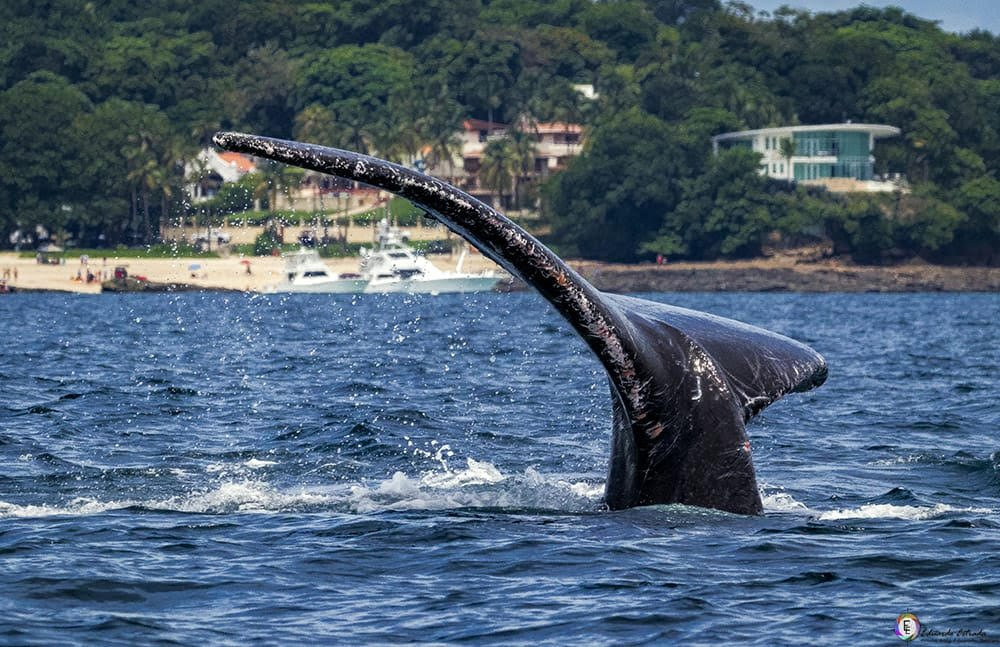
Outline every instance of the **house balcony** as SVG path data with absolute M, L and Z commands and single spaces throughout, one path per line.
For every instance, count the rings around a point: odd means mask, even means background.
M 797 163 L 806 164 L 836 164 L 839 158 L 835 155 L 828 155 L 816 155 L 812 156 L 800 155 L 796 155 L 791 158 L 791 162 L 793 165 Z

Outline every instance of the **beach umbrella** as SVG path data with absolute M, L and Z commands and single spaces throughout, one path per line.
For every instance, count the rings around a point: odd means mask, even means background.
M 201 269 L 201 265 L 196 263 L 194 264 L 189 265 L 188 270 L 193 272 L 198 270 Z
M 242 259 L 241 261 L 240 259 L 240 264 L 247 265 L 248 267 L 251 263 L 252 262 L 248 259 Z

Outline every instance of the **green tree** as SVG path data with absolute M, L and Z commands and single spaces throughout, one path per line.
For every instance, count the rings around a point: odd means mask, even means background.
M 247 176 L 253 179 L 247 181 L 253 187 L 253 194 L 256 199 L 266 198 L 269 212 L 274 213 L 277 208 L 278 196 L 282 194 L 290 199 L 292 191 L 300 186 L 304 175 L 302 169 L 290 166 L 269 160 L 261 160 L 257 166 L 257 171 Z
M 237 181 L 223 184 L 220 188 L 217 195 L 213 197 L 215 212 L 223 214 L 233 214 L 248 211 L 254 209 L 256 183 L 257 177 L 252 173 L 248 173 Z
M 881 262 L 894 246 L 892 223 L 886 216 L 890 210 L 883 196 L 859 194 L 850 198 L 843 209 L 831 210 L 825 223 L 827 235 L 833 243 L 833 254 L 849 254 L 858 262 Z
M 444 169 L 445 175 L 443 179 L 454 180 L 454 168 L 453 159 L 461 150 L 461 141 L 458 135 L 462 121 L 462 107 L 451 95 L 447 82 L 436 79 L 425 86 L 425 102 L 429 108 L 418 121 L 419 134 L 423 142 L 427 145 L 429 154 L 428 167 Z
M 375 44 L 360 46 L 346 46 L 311 54 L 302 66 L 294 95 L 294 102 L 300 112 L 305 107 L 316 104 L 325 108 L 333 114 L 334 138 L 329 144 L 362 152 L 371 152 L 375 141 L 395 119 L 390 107 L 391 98 L 412 91 L 412 79 L 414 72 L 414 62 L 411 55 L 398 49 Z
M 10 233 L 17 229 L 32 229 L 38 223 L 52 231 L 64 227 L 70 215 L 77 213 L 88 198 L 84 188 L 83 176 L 87 170 L 77 147 L 79 142 L 72 136 L 75 120 L 88 113 L 92 106 L 85 96 L 65 79 L 48 72 L 36 72 L 0 94 L 0 114 L 5 115 L 0 126 L 0 242 L 7 244 Z
M 483 184 L 493 190 L 498 205 L 503 206 L 513 184 L 517 169 L 517 162 L 516 155 L 511 142 L 507 137 L 490 140 L 484 149 L 479 175 Z
M 723 152 L 710 163 L 706 174 L 683 181 L 681 198 L 675 209 L 666 215 L 663 224 L 655 238 L 641 245 L 641 252 L 697 259 L 712 259 L 720 257 L 743 258 L 760 255 L 765 237 L 775 228 L 775 215 L 781 205 L 769 187 L 771 181 L 759 174 L 760 154 L 741 149 L 732 149 Z
M 633 1 L 619 1 L 621 2 L 595 3 L 591 4 L 582 11 L 579 20 L 582 30 L 595 40 L 602 42 L 617 52 L 620 59 L 629 62 L 634 62 L 656 43 L 657 23 L 645 3 Z
M 243 122 L 253 131 L 267 133 L 277 137 L 284 137 L 292 134 L 290 129 L 295 115 L 292 98 L 299 67 L 299 59 L 294 59 L 274 41 L 268 41 L 264 45 L 250 49 L 236 67 L 239 83 L 231 95 Z
M 177 106 L 187 97 L 204 99 L 205 87 L 202 71 L 213 67 L 215 52 L 211 37 L 207 32 L 179 33 L 161 17 L 151 17 L 134 30 L 131 25 L 122 24 L 116 25 L 118 33 L 94 44 L 99 50 L 88 70 L 86 88 L 91 95 L 102 99 L 116 97 L 136 102 L 153 104 L 164 108 Z
M 965 217 L 957 229 L 952 243 L 941 250 L 942 254 L 953 259 L 963 259 L 968 262 L 983 263 L 994 265 L 1000 264 L 1000 181 L 990 176 L 984 176 L 964 182 L 956 191 L 952 203 Z
M 537 129 L 523 120 L 521 124 L 529 126 L 530 130 L 524 130 L 516 128 L 509 132 L 507 137 L 509 154 L 511 158 L 510 166 L 512 171 L 514 208 L 519 209 L 524 207 L 523 201 L 522 188 L 528 177 L 535 169 Z
M 930 187 L 923 187 L 926 192 L 921 191 L 909 196 L 905 196 L 898 202 L 896 212 L 891 215 L 893 239 L 896 246 L 907 254 L 914 253 L 927 257 L 950 244 L 953 240 L 957 228 L 961 225 L 965 218 L 960 212 L 951 205 L 935 197 Z
M 616 116 L 595 128 L 582 155 L 575 159 L 566 171 L 552 177 L 543 189 L 543 213 L 552 225 L 552 240 L 564 254 L 611 261 L 626 262 L 638 260 L 640 244 L 659 228 L 665 215 L 674 209 L 679 198 L 684 154 L 677 133 L 664 122 L 635 108 Z
M 590 142 L 563 179 L 555 175 L 543 190 L 556 244 L 575 253 L 634 260 L 639 243 L 652 241 L 678 206 L 681 184 L 719 171 L 709 152 L 710 136 L 729 130 L 795 123 L 879 122 L 901 127 L 903 135 L 876 143 L 877 172 L 905 172 L 914 193 L 909 197 L 839 197 L 782 187 L 772 222 L 788 240 L 809 239 L 821 221 L 839 248 L 874 260 L 915 253 L 956 262 L 990 262 L 997 241 L 987 197 L 1000 159 L 1000 37 L 981 31 L 955 35 L 898 8 L 813 13 L 783 8 L 763 17 L 745 3 L 714 0 L 490 0 L 346 0 L 336 3 L 247 1 L 236 10 L 219 0 L 147 4 L 12 1 L 0 4 L 0 178 L 0 245 L 18 226 L 64 229 L 78 240 L 121 243 L 134 226 L 138 239 L 150 240 L 181 203 L 174 141 L 198 149 L 219 129 L 247 129 L 269 135 L 301 137 L 405 161 L 422 156 L 449 177 L 463 118 L 501 120 L 531 134 L 521 119 L 583 123 L 590 128 Z M 518 206 L 529 203 L 526 167 L 516 162 L 504 189 Z M 586 101 L 572 87 L 578 83 L 593 83 L 600 98 Z M 618 152 L 611 134 L 634 147 Z
M 298 113 L 295 118 L 293 134 L 297 139 L 323 145 L 332 145 L 338 138 L 338 132 L 333 112 L 320 104 L 311 104 Z
M 779 147 L 780 154 L 785 161 L 786 167 L 790 179 L 793 179 L 792 168 L 792 158 L 796 155 L 797 147 L 794 138 L 784 138 L 780 140 Z

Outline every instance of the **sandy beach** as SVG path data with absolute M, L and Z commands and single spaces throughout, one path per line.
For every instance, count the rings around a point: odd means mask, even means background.
M 584 261 L 569 261 L 570 265 L 601 290 L 613 292 L 678 291 L 781 291 L 828 292 L 1000 291 L 1000 268 L 944 266 L 915 261 L 891 266 L 862 266 L 835 259 L 804 261 L 793 254 L 743 261 L 685 262 L 662 265 L 645 264 L 623 265 Z M 106 258 L 90 258 L 88 265 L 93 274 L 111 277 L 116 266 L 125 266 L 130 276 L 144 277 L 155 283 L 182 284 L 195 288 L 261 292 L 281 281 L 284 264 L 280 257 L 244 257 L 236 255 L 220 258 L 188 258 L 118 259 L 110 255 Z M 69 254 L 64 265 L 40 265 L 32 258 L 20 258 L 17 253 L 0 253 L 0 277 L 10 273 L 8 284 L 19 290 L 47 290 L 97 294 L 101 292 L 100 282 L 87 283 L 75 280 L 77 273 L 87 274 L 78 256 Z M 472 249 L 463 264 L 463 271 L 499 270 L 498 266 Z M 325 259 L 333 273 L 357 272 L 359 258 Z M 433 255 L 428 258 L 441 269 L 454 270 L 458 256 Z
M 41 265 L 33 258 L 21 258 L 18 253 L 0 253 L 0 278 L 9 274 L 8 284 L 18 290 L 45 290 L 97 294 L 101 292 L 100 281 L 88 283 L 76 279 L 77 275 L 85 276 L 88 268 L 95 275 L 110 278 L 116 267 L 124 266 L 130 276 L 143 277 L 155 283 L 179 283 L 198 288 L 260 292 L 281 281 L 284 263 L 280 257 L 244 257 L 236 254 L 221 258 L 117 258 L 111 254 L 105 259 L 91 257 L 85 267 L 78 256 L 68 252 L 64 265 Z M 476 272 L 486 269 L 496 269 L 496 265 L 474 250 L 468 254 L 463 265 L 463 271 Z M 356 256 L 339 259 L 324 259 L 334 273 L 357 272 L 359 260 Z M 458 256 L 444 255 L 427 257 L 441 269 L 454 270 Z

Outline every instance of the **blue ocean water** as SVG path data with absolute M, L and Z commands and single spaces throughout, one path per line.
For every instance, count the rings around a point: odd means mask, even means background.
M 541 298 L 529 293 L 438 296 L 253 296 L 216 294 L 82 296 L 22 293 L 0 299 L 0 644 L 492 643 L 583 644 L 895 642 L 894 621 L 904 610 L 917 614 L 925 628 L 980 631 L 1000 641 L 1000 299 L 994 294 L 655 294 L 646 297 L 746 321 L 807 342 L 827 357 L 831 375 L 823 388 L 773 404 L 749 428 L 767 514 L 756 519 L 673 505 L 607 512 L 600 506 L 609 446 L 610 410 L 604 371 L 572 331 Z

